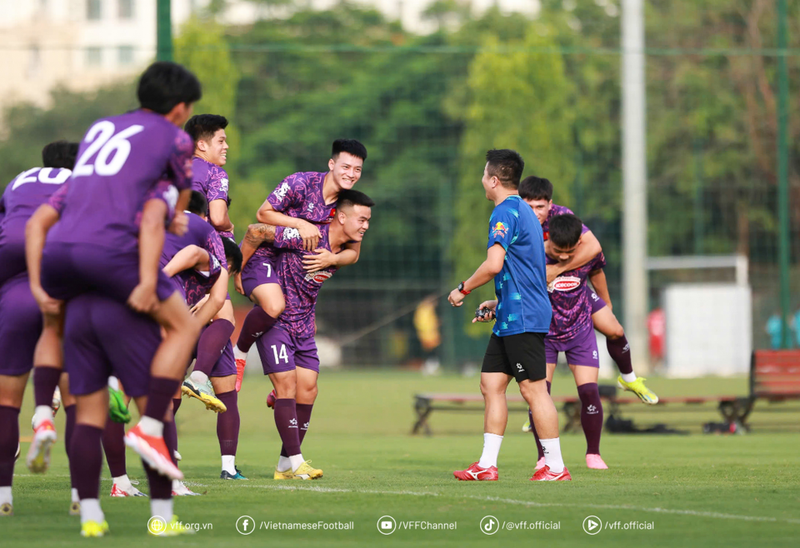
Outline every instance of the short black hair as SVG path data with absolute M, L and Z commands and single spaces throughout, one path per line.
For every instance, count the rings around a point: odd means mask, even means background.
M 241 250 L 234 240 L 223 236 L 221 238 L 229 268 L 229 272 L 233 274 L 240 272 L 242 267 L 243 258 Z
M 338 139 L 333 142 L 331 157 L 335 160 L 341 152 L 345 152 L 366 161 L 367 157 L 367 149 L 361 142 L 351 139 Z
M 519 195 L 524 200 L 542 200 L 551 201 L 553 193 L 553 184 L 547 179 L 534 176 L 530 176 L 522 180 L 519 186 Z
M 488 165 L 487 173 L 491 176 L 497 177 L 505 187 L 514 189 L 518 188 L 524 167 L 524 162 L 522 158 L 516 151 L 508 149 L 493 149 L 486 152 L 486 158 Z
M 149 66 L 140 78 L 137 90 L 137 96 L 142 108 L 151 110 L 159 114 L 166 115 L 177 105 L 181 103 L 191 104 L 199 100 L 202 95 L 200 82 L 195 75 L 183 66 L 173 62 L 159 61 Z
M 365 206 L 372 208 L 376 203 L 364 193 L 356 190 L 348 189 L 350 190 L 342 190 L 338 196 L 337 209 L 341 210 L 346 207 L 350 207 L 357 205 Z
M 202 216 L 206 216 L 208 212 L 208 202 L 206 196 L 201 192 L 194 190 L 191 193 L 189 202 L 187 208 L 189 212 Z
M 205 140 L 213 138 L 214 134 L 221 129 L 225 129 L 229 122 L 224 116 L 213 114 L 199 114 L 191 117 L 184 126 L 184 130 L 191 136 L 195 143 L 200 140 Z
M 577 244 L 582 234 L 582 229 L 583 223 L 578 217 L 572 214 L 554 216 L 549 222 L 549 239 L 556 247 L 564 249 L 569 249 Z
M 75 142 L 70 142 L 63 140 L 48 143 L 42 150 L 42 155 L 43 167 L 54 168 L 63 168 L 71 170 L 74 168 L 79 148 L 79 143 Z

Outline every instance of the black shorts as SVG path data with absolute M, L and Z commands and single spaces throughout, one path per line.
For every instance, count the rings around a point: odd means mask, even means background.
M 546 378 L 546 370 L 545 347 L 544 343 L 545 333 L 523 333 L 502 337 L 492 334 L 485 354 L 481 372 L 486 373 L 504 373 L 515 378 L 518 383 L 524 380 L 538 381 Z

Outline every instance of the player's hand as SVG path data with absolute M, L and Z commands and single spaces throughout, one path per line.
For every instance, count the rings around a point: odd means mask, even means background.
M 244 291 L 243 287 L 242 282 L 241 272 L 237 272 L 237 273 L 234 278 L 234 282 L 235 290 L 239 293 L 243 295 L 245 294 Z
M 37 289 L 31 288 L 31 292 L 35 299 L 43 315 L 58 315 L 61 313 L 63 305 L 63 301 L 51 298 L 41 287 L 35 288 Z
M 463 305 L 463 300 L 465 295 L 461 293 L 458 289 L 454 289 L 450 294 L 448 298 L 448 302 L 455 307 L 459 307 Z
M 131 293 L 127 302 L 130 307 L 134 310 L 142 313 L 149 314 L 153 312 L 158 308 L 159 302 L 154 285 L 139 283 Z
M 321 248 L 314 249 L 314 254 L 304 256 L 303 261 L 304 269 L 309 272 L 314 272 L 325 269 L 331 266 L 334 266 L 336 262 L 336 255 L 327 249 Z
M 206 294 L 203 298 L 190 308 L 190 312 L 194 315 L 196 315 L 198 311 L 202 308 L 209 299 L 210 298 L 210 294 Z
M 496 317 L 496 312 L 497 300 L 491 300 L 482 302 L 477 309 L 487 311 L 481 316 L 477 316 L 473 318 L 472 323 L 481 322 L 486 322 L 493 321 Z
M 316 249 L 320 238 L 321 238 L 321 234 L 317 226 L 305 220 L 299 220 L 297 228 L 300 236 L 303 240 L 304 244 L 304 250 L 310 252 Z
M 168 231 L 178 236 L 184 236 L 188 230 L 188 216 L 182 211 L 176 211 L 172 221 L 168 227 Z
M 560 264 L 551 264 L 546 266 L 546 275 L 547 283 L 549 284 L 553 281 L 560 275 L 565 271 Z

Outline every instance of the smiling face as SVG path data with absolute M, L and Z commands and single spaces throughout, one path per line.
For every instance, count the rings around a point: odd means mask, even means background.
M 552 206 L 552 200 L 538 199 L 525 199 L 525 201 L 533 210 L 539 222 L 543 225 L 547 219 Z
M 349 241 L 361 242 L 365 233 L 368 229 L 371 216 L 371 207 L 360 205 L 351 205 L 340 210 L 337 216 L 338 220 L 342 225 L 344 234 Z
M 335 184 L 341 190 L 347 190 L 352 189 L 355 184 L 360 178 L 362 173 L 363 161 L 362 159 L 347 152 L 340 152 L 337 157 L 329 159 L 329 167 Z
M 204 159 L 216 165 L 221 167 L 225 165 L 227 161 L 227 153 L 229 146 L 227 142 L 227 137 L 224 129 L 219 129 L 209 138 L 199 139 L 197 142 L 197 149 L 201 154 Z

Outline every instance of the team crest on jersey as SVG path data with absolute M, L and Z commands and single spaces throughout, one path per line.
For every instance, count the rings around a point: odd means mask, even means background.
M 504 238 L 507 234 L 508 230 L 508 226 L 502 222 L 498 221 L 492 229 L 492 237 L 496 238 L 499 237 Z
M 316 283 L 321 284 L 328 279 L 334 274 L 327 270 L 319 270 L 321 271 L 310 272 L 306 274 L 305 279 L 307 281 L 312 281 Z
M 309 203 L 307 206 L 307 211 L 309 212 L 313 212 L 314 208 L 314 203 Z
M 555 279 L 552 283 L 552 288 L 550 291 L 568 292 L 576 289 L 581 286 L 581 279 L 577 277 L 569 276 L 564 277 L 559 277 Z

